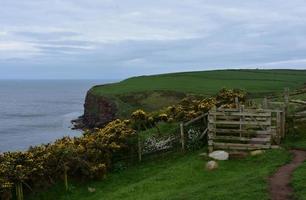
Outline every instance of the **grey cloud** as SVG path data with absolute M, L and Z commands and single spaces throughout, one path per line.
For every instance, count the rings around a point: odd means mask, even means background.
M 12 34 L 34 40 L 41 40 L 45 41 L 52 40 L 60 40 L 61 38 L 70 37 L 79 36 L 80 34 L 81 33 L 64 31 L 62 32 L 13 32 Z
M 168 0 L 143 1 L 139 0 L 91 0 L 87 1 L 79 0 L 55 1 L 47 0 L 43 1 L 37 0 L 20 1 L 14 0 L 2 0 L 0 8 L 0 32 L 7 32 L 0 35 L 0 66 L 9 72 L 8 68 L 28 68 L 30 73 L 36 70 L 42 74 L 47 71 L 53 74 L 60 74 L 77 78 L 102 76 L 124 76 L 175 71 L 198 70 L 217 68 L 242 67 L 289 67 L 306 68 L 306 17 L 306 2 L 302 0 L 268 0 L 264 1 L 222 0 L 190 0 L 186 1 Z M 29 51 L 33 50 L 35 53 L 17 51 L 15 55 L 13 49 L 22 46 L 29 45 Z M 7 46 L 11 47 L 10 54 L 4 54 L 1 49 Z

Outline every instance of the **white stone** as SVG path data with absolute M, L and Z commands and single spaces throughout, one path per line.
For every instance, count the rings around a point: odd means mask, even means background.
M 96 189 L 91 187 L 88 187 L 88 192 L 92 193 L 96 192 Z
M 228 160 L 229 156 L 229 153 L 228 153 L 224 151 L 219 150 L 217 151 L 213 151 L 213 152 L 209 154 L 209 158 L 210 157 L 216 160 Z
M 255 151 L 251 151 L 250 154 L 252 156 L 260 155 L 264 153 L 264 150 L 253 150 Z
M 206 169 L 210 171 L 214 170 L 218 168 L 218 163 L 215 161 L 210 161 L 206 163 Z

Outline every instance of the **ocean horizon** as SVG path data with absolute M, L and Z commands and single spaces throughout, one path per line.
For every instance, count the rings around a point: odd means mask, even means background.
M 32 146 L 52 142 L 64 136 L 79 136 L 83 133 L 79 130 L 72 130 L 71 120 L 75 119 L 83 114 L 83 105 L 85 100 L 86 92 L 94 85 L 109 83 L 115 81 L 109 80 L 0 80 L 0 152 L 21 150 L 25 150 Z

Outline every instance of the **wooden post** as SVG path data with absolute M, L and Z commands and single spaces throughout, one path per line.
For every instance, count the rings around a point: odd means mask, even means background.
M 243 125 L 245 120 L 245 116 L 241 115 L 240 118 L 240 122 L 242 122 L 240 125 L 240 137 L 242 137 L 242 130 L 244 129 L 244 125 Z M 244 105 L 240 105 L 239 110 L 240 113 L 242 114 L 244 111 Z
M 268 144 L 270 149 L 271 147 L 272 133 L 272 128 L 271 130 L 272 122 L 272 114 L 273 113 L 269 112 L 269 117 L 268 118 L 269 122 L 269 126 L 266 128 L 270 135 L 270 139 L 268 143 L 267 141 L 267 146 Z
M 65 190 L 68 191 L 69 190 L 68 181 L 68 177 L 67 173 L 68 169 L 66 166 L 66 165 L 65 163 L 63 167 L 64 169 L 64 182 Z
M 263 99 L 263 109 L 267 109 L 268 107 L 268 101 L 266 97 Z
M 238 97 L 235 97 L 235 103 L 237 110 L 239 107 L 239 101 Z
M 285 116 L 289 115 L 288 114 L 289 99 L 289 88 L 285 88 L 284 91 L 284 95 L 285 109 Z
M 180 129 L 181 143 L 182 151 L 185 152 L 185 139 L 184 128 L 184 124 L 182 123 L 180 123 Z
M 277 112 L 276 115 L 276 127 L 277 137 L 279 141 L 278 141 L 279 143 L 282 134 L 281 133 L 281 116 L 280 112 Z
M 208 116 L 209 115 L 205 116 L 204 115 L 203 121 L 204 125 L 203 123 L 204 127 L 205 128 L 203 129 L 208 128 L 208 118 L 207 120 Z
M 212 113 L 209 113 L 208 118 L 208 148 L 209 152 L 213 152 L 213 141 L 215 134 L 216 136 L 215 130 L 216 132 L 216 123 L 215 125 L 216 120 L 216 116 L 211 114 Z M 214 106 L 211 110 L 212 112 L 216 112 L 216 106 Z
M 141 162 L 142 160 L 142 154 L 141 139 L 139 133 L 138 134 L 138 161 Z
M 281 130 L 282 135 L 281 133 L 282 138 L 286 137 L 285 136 L 286 124 L 285 126 L 286 122 L 286 117 L 284 112 L 285 111 L 281 112 L 281 128 L 282 132 Z
M 16 196 L 17 200 L 23 200 L 24 199 L 23 194 L 23 186 L 21 182 L 17 182 L 16 185 Z
M 215 131 L 213 127 L 212 121 L 213 119 L 211 115 L 208 115 L 208 150 L 210 154 L 213 150 L 213 132 Z

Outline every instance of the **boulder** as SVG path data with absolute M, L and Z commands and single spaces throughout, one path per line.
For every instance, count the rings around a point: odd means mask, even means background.
M 253 150 L 255 151 L 251 151 L 250 154 L 251 156 L 255 156 L 260 155 L 264 153 L 264 150 Z
M 209 157 L 214 159 L 217 160 L 228 160 L 229 156 L 229 153 L 228 153 L 224 151 L 219 150 L 217 151 L 213 151 L 213 152 L 209 154 Z
M 215 161 L 208 161 L 206 164 L 206 169 L 210 171 L 214 170 L 218 168 L 218 163 Z

